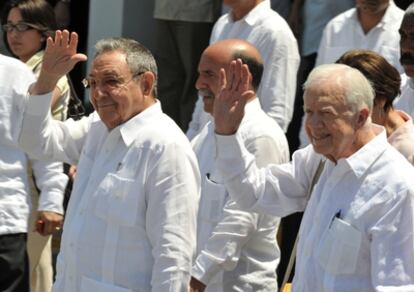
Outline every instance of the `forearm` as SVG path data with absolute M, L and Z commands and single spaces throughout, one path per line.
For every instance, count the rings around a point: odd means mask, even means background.
M 273 165 L 260 169 L 256 165 L 254 156 L 247 151 L 237 135 L 233 136 L 224 136 L 216 135 L 217 155 L 216 166 L 232 199 L 236 201 L 243 209 L 247 210 L 279 217 L 283 217 L 294 212 L 302 211 L 306 204 L 306 186 L 299 183 L 295 177 L 294 170 L 291 164 L 277 165 Z

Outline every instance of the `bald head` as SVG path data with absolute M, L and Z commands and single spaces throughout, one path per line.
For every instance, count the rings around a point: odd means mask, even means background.
M 210 61 L 220 65 L 223 69 L 227 70 L 232 60 L 241 59 L 243 63 L 247 65 L 252 76 L 252 89 L 256 91 L 260 84 L 263 72 L 263 62 L 260 53 L 255 46 L 246 41 L 239 39 L 227 39 L 215 43 L 211 45 L 204 51 L 203 56 L 207 54 L 210 58 Z
M 222 68 L 227 71 L 231 62 L 239 58 L 248 66 L 251 76 L 251 89 L 256 91 L 260 83 L 263 72 L 263 63 L 259 51 L 251 44 L 243 40 L 237 39 L 227 39 L 215 43 L 209 46 L 203 53 L 198 66 L 199 76 L 196 83 L 196 86 L 200 94 L 203 98 L 205 111 L 211 113 L 214 100 L 220 89 L 220 71 Z

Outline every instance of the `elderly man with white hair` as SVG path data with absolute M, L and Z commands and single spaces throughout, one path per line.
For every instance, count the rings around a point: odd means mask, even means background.
M 282 217 L 297 211 L 305 211 L 299 235 L 295 276 L 293 280 L 293 291 L 414 291 L 414 215 L 414 170 L 404 157 L 387 143 L 385 130 L 371 123 L 370 115 L 372 110 L 374 94 L 371 85 L 358 70 L 338 64 L 320 66 L 313 70 L 304 86 L 305 126 L 311 145 L 294 153 L 291 163 L 280 165 L 271 165 L 258 169 L 254 158 L 244 147 L 238 129 L 246 101 L 253 93 L 248 89 L 249 71 L 239 60 L 233 62 L 228 72 L 222 74 L 222 90 L 215 103 L 214 110 L 217 154 L 216 163 L 231 196 L 243 208 L 262 213 L 266 213 Z M 311 192 L 312 182 L 322 161 L 324 166 L 319 179 Z

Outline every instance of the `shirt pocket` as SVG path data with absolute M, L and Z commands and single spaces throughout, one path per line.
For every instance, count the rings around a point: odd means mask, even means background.
M 355 272 L 362 240 L 362 233 L 347 222 L 339 218 L 335 217 L 330 226 L 323 235 L 316 251 L 317 260 L 322 267 L 327 273 L 336 274 L 350 274 Z
M 122 226 L 131 227 L 135 225 L 137 219 L 138 207 L 138 191 L 134 190 L 135 180 L 123 177 L 117 174 L 109 173 L 100 184 L 97 191 L 98 197 L 96 202 L 95 211 L 96 216 L 112 224 L 116 224 Z
M 224 185 L 217 183 L 206 176 L 203 184 L 203 188 L 201 202 L 199 210 L 199 216 L 204 220 L 213 222 L 217 223 L 221 219 L 224 205 L 225 205 L 227 197 L 227 193 Z
M 132 290 L 106 283 L 100 282 L 90 278 L 84 277 L 82 277 L 81 283 L 81 287 L 80 292 L 89 292 L 93 291 L 106 292 L 132 292 Z

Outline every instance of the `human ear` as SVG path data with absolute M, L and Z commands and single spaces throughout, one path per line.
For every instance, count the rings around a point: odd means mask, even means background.
M 144 73 L 143 73 L 140 84 L 143 95 L 147 96 L 152 95 L 152 91 L 154 84 L 155 80 L 155 76 L 154 73 L 148 71 Z
M 370 115 L 370 112 L 368 108 L 366 107 L 365 107 L 360 110 L 359 110 L 357 122 L 357 128 L 362 128 L 365 124 Z

